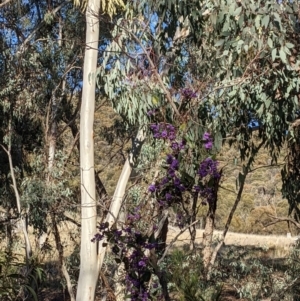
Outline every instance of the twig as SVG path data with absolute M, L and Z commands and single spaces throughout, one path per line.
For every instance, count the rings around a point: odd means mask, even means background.
M 172 240 L 166 248 L 162 256 L 158 261 L 158 265 L 160 264 L 167 254 L 169 250 L 177 240 L 180 235 L 181 235 L 188 229 L 192 226 L 200 221 L 201 220 L 197 220 L 192 223 L 188 225 L 179 232 Z

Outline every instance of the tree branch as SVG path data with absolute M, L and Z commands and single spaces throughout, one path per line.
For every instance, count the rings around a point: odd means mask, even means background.
M 158 264 L 160 264 L 168 253 L 169 250 L 177 240 L 179 237 L 181 235 L 188 229 L 200 221 L 198 220 L 197 220 L 192 223 L 188 225 L 184 228 L 174 237 L 165 250 L 162 256 L 158 261 Z
M 18 51 L 16 52 L 22 54 L 25 50 L 26 45 L 27 45 L 37 32 L 42 28 L 45 23 L 44 19 L 43 21 L 42 21 L 38 24 L 28 36 L 19 47 Z M 64 2 L 57 7 L 51 11 L 51 14 L 54 15 L 64 6 L 66 2 Z M 6 2 L 10 1 L 11 0 L 7 0 Z
M 270 217 L 276 220 L 263 226 L 267 227 L 280 222 L 290 222 L 294 224 L 299 230 L 300 228 L 300 223 L 299 223 L 292 219 L 287 217 L 283 218 L 278 217 L 271 215 L 267 215 Z
M 4 2 L 0 4 L 0 8 L 8 4 L 11 0 L 8 0 L 4 1 Z
M 151 68 L 155 75 L 160 85 L 166 96 L 167 100 L 173 109 L 176 115 L 180 118 L 181 116 L 176 106 L 173 101 L 170 93 L 166 88 L 158 72 L 156 67 L 153 62 L 144 46 L 141 42 L 140 40 L 135 34 L 128 30 L 124 27 L 121 28 L 127 32 L 127 33 L 131 35 L 134 40 L 138 43 L 141 48 L 143 52 L 146 56 Z M 116 24 L 113 25 L 121 27 L 119 26 L 121 25 Z

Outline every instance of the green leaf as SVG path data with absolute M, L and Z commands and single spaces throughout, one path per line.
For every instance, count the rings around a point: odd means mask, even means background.
M 265 103 L 266 109 L 268 109 L 270 107 L 271 103 L 271 98 L 266 98 Z
M 282 22 L 281 21 L 280 17 L 278 13 L 274 12 L 274 14 L 273 14 L 275 18 L 278 22 Z
M 256 29 L 260 29 L 261 27 L 260 21 L 260 17 L 258 14 L 255 19 L 255 25 Z
M 25 285 L 25 289 L 26 287 L 27 291 L 28 289 L 31 295 L 34 299 L 36 301 L 38 301 L 37 295 L 35 291 L 33 290 L 34 289 L 29 286 L 29 285 Z
M 285 45 L 283 48 L 283 49 L 286 54 L 291 55 L 291 53 L 289 49 L 289 47 L 288 49 Z
M 230 5 L 229 9 L 229 13 L 230 15 L 234 15 L 235 9 L 236 4 L 234 2 Z
M 225 40 L 224 39 L 220 39 L 222 40 L 218 40 L 215 44 L 215 48 L 216 47 L 223 45 Z
M 270 48 L 273 48 L 273 42 L 271 38 L 269 36 L 267 43 Z
M 294 44 L 288 42 L 284 45 L 288 48 L 294 48 L 295 47 Z
M 236 16 L 240 14 L 242 10 L 242 6 L 239 7 L 234 11 L 233 16 Z
M 272 61 L 274 62 L 276 58 L 277 54 L 277 50 L 275 47 L 272 51 Z
M 286 54 L 283 48 L 281 48 L 279 52 L 279 55 L 283 63 L 287 63 L 287 59 Z
M 267 28 L 269 23 L 270 19 L 269 15 L 265 15 L 263 18 L 261 24 L 262 22 L 262 27 L 263 27 Z
M 261 117 L 263 115 L 264 109 L 264 105 L 262 104 L 258 110 L 257 113 L 258 113 L 258 117 Z

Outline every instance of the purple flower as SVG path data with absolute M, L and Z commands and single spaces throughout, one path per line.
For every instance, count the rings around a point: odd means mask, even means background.
M 178 160 L 174 158 L 170 166 L 172 168 L 175 170 L 178 170 L 179 166 L 179 164 Z
M 165 197 L 167 201 L 170 201 L 173 197 L 170 193 L 166 193 Z
M 176 187 L 180 187 L 179 186 L 181 183 L 180 179 L 176 177 L 174 180 L 174 184 Z
M 138 262 L 138 266 L 141 267 L 145 267 L 146 265 L 145 261 L 142 260 Z
M 169 182 L 169 178 L 168 177 L 164 177 L 161 182 L 160 185 L 163 186 Z
M 178 143 L 176 142 L 172 142 L 171 145 L 171 149 L 172 147 L 173 151 L 178 151 L 179 147 Z
M 212 141 L 209 141 L 204 144 L 204 145 L 207 150 L 208 150 L 212 149 L 213 145 Z
M 176 224 L 181 230 L 184 226 L 184 222 L 183 218 L 182 213 L 180 213 L 180 212 L 176 214 Z
M 178 188 L 181 192 L 185 191 L 185 186 L 182 184 L 181 183 L 178 187 Z
M 175 170 L 173 169 L 169 169 L 168 171 L 168 175 L 171 179 L 172 178 L 175 176 Z
M 131 215 L 127 215 L 129 216 L 127 217 L 129 221 L 136 221 L 140 219 L 141 218 L 140 214 L 136 213 L 134 215 L 130 214 Z
M 173 125 L 169 124 L 166 126 L 166 129 L 169 131 L 173 131 L 174 132 L 175 131 L 175 127 Z
M 154 138 L 158 139 L 162 138 L 163 139 L 167 139 L 171 141 L 175 140 L 176 138 L 176 130 L 174 126 L 170 124 L 167 124 L 162 123 L 158 124 L 151 124 L 150 127 L 151 130 Z
M 172 132 L 171 134 L 170 132 L 168 137 L 170 141 L 172 141 L 176 139 L 176 137 L 175 133 Z
M 207 132 L 206 131 L 203 135 L 203 140 L 206 140 L 204 141 L 209 140 L 211 139 L 211 135 Z
M 205 176 L 210 175 L 214 177 L 215 178 L 219 178 L 220 176 L 217 169 L 218 162 L 213 160 L 210 158 L 206 158 L 205 160 L 200 163 L 200 166 L 197 173 L 202 178 L 207 177 Z
M 155 124 L 151 124 L 150 127 L 151 130 L 154 131 L 158 131 L 159 129 L 159 125 Z
M 154 193 L 155 192 L 157 187 L 153 184 L 151 184 L 148 189 L 149 192 Z
M 184 89 L 183 88 L 181 92 L 183 96 L 184 97 L 188 99 L 194 98 L 198 96 L 197 95 L 195 92 L 188 88 Z
M 157 245 L 157 243 L 145 243 L 144 246 L 145 248 L 150 250 L 156 247 Z
M 182 149 L 184 148 L 186 144 L 186 140 L 184 138 L 179 144 L 179 148 Z
M 158 201 L 158 202 L 161 207 L 165 207 L 167 204 L 165 201 L 161 200 Z
M 128 226 L 128 227 L 125 228 L 124 231 L 129 234 L 133 233 L 132 232 L 132 228 Z
M 214 199 L 215 198 L 214 191 L 212 188 L 208 187 L 204 188 L 201 192 L 200 190 L 200 196 L 206 200 L 201 201 L 207 203 L 211 203 Z
M 172 164 L 173 160 L 173 156 L 169 154 L 167 156 L 166 163 L 168 164 Z
M 115 230 L 115 235 L 117 236 L 121 236 L 122 234 L 122 230 Z
M 195 186 L 194 187 L 195 192 L 197 192 L 197 194 L 200 190 L 200 187 L 197 185 Z
M 96 233 L 93 239 L 91 239 L 91 242 L 101 241 L 103 239 L 104 235 L 99 233 Z
M 208 132 L 205 132 L 203 135 L 203 140 L 205 144 L 204 145 L 205 149 L 208 150 L 212 149 L 213 145 L 213 140 L 211 136 Z
M 168 134 L 166 130 L 165 130 L 161 132 L 161 137 L 163 138 L 167 138 Z
M 155 115 L 155 114 L 157 110 L 158 109 L 151 109 L 153 110 L 149 110 L 147 113 L 147 114 L 149 117 L 153 115 Z

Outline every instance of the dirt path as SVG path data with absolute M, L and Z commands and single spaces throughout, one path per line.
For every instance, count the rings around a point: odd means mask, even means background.
M 286 255 L 290 249 L 290 248 L 296 241 L 297 237 L 262 235 L 244 234 L 240 233 L 228 232 L 225 239 L 225 245 L 246 246 L 252 246 L 264 248 L 269 249 L 275 249 L 276 251 L 275 257 L 281 257 Z M 189 244 L 190 238 L 189 232 L 188 230 L 181 234 L 174 245 L 177 246 L 181 246 L 185 244 Z M 167 242 L 170 243 L 170 241 L 176 237 L 180 231 L 179 228 L 174 227 L 170 226 L 169 229 Z M 196 241 L 199 245 L 202 241 L 203 235 L 203 230 L 198 229 L 196 233 Z M 218 238 L 222 236 L 222 231 L 214 231 L 214 240 L 218 241 Z

